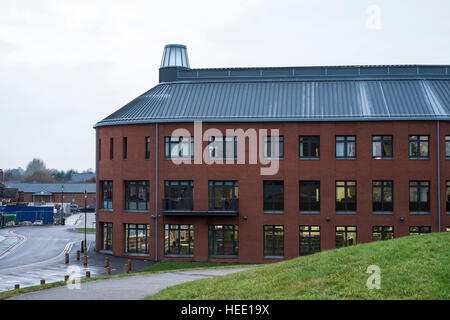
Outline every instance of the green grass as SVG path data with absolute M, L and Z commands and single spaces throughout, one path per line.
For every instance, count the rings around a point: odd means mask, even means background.
M 174 286 L 161 291 L 146 299 L 218 299 L 223 300 L 246 299 L 400 299 L 450 299 L 450 233 L 435 233 L 427 235 L 404 237 L 388 241 L 376 242 L 322 252 L 312 255 L 272 264 L 255 269 L 228 275 L 218 278 L 203 279 Z M 381 269 L 381 289 L 368 289 L 365 284 L 369 276 L 366 272 L 369 265 L 378 265 Z
M 76 228 L 75 230 L 78 231 L 84 232 L 85 230 L 86 229 L 86 232 L 90 233 L 88 232 L 94 233 L 96 232 L 96 228 Z
M 176 262 L 162 261 L 164 262 L 159 262 L 141 270 L 135 272 L 131 272 L 127 274 L 122 274 L 107 276 L 94 277 L 87 279 L 82 279 L 81 282 L 95 281 L 109 279 L 126 277 L 156 273 L 170 272 L 173 271 L 187 270 L 208 269 L 234 267 L 238 266 L 240 267 L 249 265 L 227 263 L 225 264 L 221 263 L 203 262 Z M 7 299 L 17 295 L 65 285 L 67 284 L 63 281 L 52 283 L 47 284 L 21 288 L 17 290 L 12 290 L 0 292 L 0 300 Z
M 248 266 L 248 265 L 239 264 L 235 263 L 224 263 L 202 262 L 189 262 L 164 261 L 157 263 L 150 266 L 137 272 L 138 274 L 147 273 L 161 272 L 176 271 L 184 270 L 201 269 L 207 269 L 235 267 L 239 267 Z

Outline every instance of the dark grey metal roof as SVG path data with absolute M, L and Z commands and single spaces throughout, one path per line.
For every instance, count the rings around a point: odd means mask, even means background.
M 76 182 L 80 182 L 86 180 L 91 179 L 95 177 L 95 174 L 93 173 L 73 173 L 71 177 L 71 181 Z
M 96 183 L 34 183 L 13 183 L 5 182 L 6 186 L 10 188 L 16 188 L 20 191 L 27 193 L 33 193 L 40 194 L 41 192 L 50 193 L 61 193 L 61 186 L 64 186 L 64 193 L 84 193 L 85 189 L 89 193 L 96 193 Z
M 111 125 L 164 122 L 189 122 L 196 121 L 215 122 L 316 121 L 389 120 L 450 120 L 450 81 L 449 68 L 445 66 L 365 66 L 363 67 L 315 67 L 295 68 L 272 68 L 198 69 L 181 70 L 176 81 L 161 83 L 135 99 L 103 120 L 97 123 L 95 127 Z M 271 76 L 261 76 L 269 70 L 273 72 Z M 287 72 L 284 77 L 279 76 L 282 71 Z M 253 79 L 248 76 L 251 72 L 255 73 Z M 241 71 L 241 77 L 235 74 Z M 316 71 L 316 76 L 310 75 Z

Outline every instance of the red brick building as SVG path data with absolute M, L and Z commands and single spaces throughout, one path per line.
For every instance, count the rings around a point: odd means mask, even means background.
M 450 227 L 450 140 L 450 75 L 448 66 L 374 66 L 190 69 L 185 46 L 169 45 L 165 49 L 160 72 L 160 83 L 113 114 L 96 124 L 98 194 L 97 249 L 120 256 L 136 256 L 144 259 L 169 260 L 221 261 L 258 263 L 271 262 L 339 247 L 421 233 L 445 231 Z
M 80 207 L 84 207 L 84 192 L 87 191 L 87 198 L 86 202 L 88 206 L 94 206 L 96 202 L 96 183 L 17 183 L 7 182 L 5 183 L 8 187 L 17 189 L 20 193 L 19 202 L 36 202 L 57 203 L 61 203 L 64 197 L 64 202 L 71 202 L 78 205 Z

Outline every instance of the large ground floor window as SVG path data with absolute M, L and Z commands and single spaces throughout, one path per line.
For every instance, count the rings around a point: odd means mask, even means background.
M 112 237 L 113 233 L 112 232 L 113 225 L 114 224 L 105 222 L 101 224 L 103 224 L 102 233 L 103 231 L 102 238 L 102 249 L 105 250 L 112 250 Z
M 392 226 L 374 226 L 373 228 L 372 237 L 372 241 L 389 240 L 394 238 L 394 227 Z
M 194 243 L 194 225 L 166 224 L 165 227 L 165 255 L 193 255 Z
M 300 256 L 312 254 L 320 251 L 320 226 L 299 226 L 299 232 Z
M 357 227 L 355 226 L 337 226 L 336 229 L 336 248 L 351 246 L 356 245 L 357 243 Z
M 148 247 L 150 231 L 150 226 L 145 224 L 125 224 L 125 253 L 149 254 L 149 247 Z
M 431 227 L 429 226 L 410 226 L 409 229 L 410 235 L 415 235 L 426 234 L 431 232 Z
M 263 230 L 264 234 L 264 257 L 284 257 L 284 226 L 270 225 L 265 225 Z
M 238 256 L 238 225 L 209 225 L 209 256 Z

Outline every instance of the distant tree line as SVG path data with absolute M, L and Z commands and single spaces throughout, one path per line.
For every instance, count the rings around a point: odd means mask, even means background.
M 31 182 L 49 183 L 56 182 L 67 182 L 71 181 L 72 174 L 81 173 L 76 170 L 72 169 L 66 171 L 62 170 L 60 171 L 56 169 L 47 169 L 45 163 L 41 160 L 36 158 L 29 162 L 25 170 L 20 167 L 13 169 L 8 169 L 4 170 L 4 181 Z M 92 168 L 87 170 L 80 172 L 82 173 L 93 173 Z M 86 182 L 95 182 L 95 177 L 92 178 L 85 181 Z

